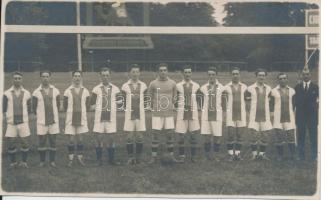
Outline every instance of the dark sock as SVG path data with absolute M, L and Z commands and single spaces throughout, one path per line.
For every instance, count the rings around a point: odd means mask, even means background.
M 108 147 L 107 149 L 108 155 L 108 159 L 109 163 L 113 163 L 114 161 L 115 148 L 111 147 Z
M 75 150 L 75 146 L 73 144 L 71 145 L 72 144 L 68 145 L 68 153 L 70 154 L 74 154 Z
M 207 153 L 209 153 L 211 149 L 211 143 L 209 142 L 205 142 L 204 145 L 204 151 Z
M 234 144 L 231 143 L 227 144 L 227 150 L 233 150 L 233 145 Z
M 16 161 L 16 150 L 17 152 L 16 148 L 10 148 L 8 151 L 10 159 L 11 164 L 12 163 L 15 163 Z
M 240 151 L 242 146 L 240 143 L 236 143 L 235 146 L 235 150 Z
M 179 147 L 178 149 L 179 153 L 180 156 L 184 156 L 185 154 L 185 148 L 184 141 L 183 143 L 182 141 L 178 143 Z
M 46 158 L 46 150 L 39 150 L 40 162 L 45 162 Z
M 159 146 L 158 142 L 154 141 L 153 140 L 151 148 L 152 154 L 152 156 L 157 156 L 158 152 L 158 146 Z
M 24 149 L 26 150 L 21 151 L 22 155 L 22 162 L 27 162 L 28 154 L 28 149 Z
M 49 158 L 50 162 L 55 162 L 56 150 L 52 149 L 49 151 Z
M 266 145 L 260 145 L 260 152 L 265 153 L 266 151 Z
M 97 147 L 95 148 L 96 152 L 96 157 L 98 161 L 101 161 L 102 159 L 102 147 L 98 146 L 100 147 Z
M 288 146 L 291 157 L 292 156 L 296 155 L 295 154 L 295 144 L 293 143 L 289 143 Z
M 276 148 L 279 156 L 283 156 L 284 152 L 283 147 L 282 145 L 276 145 Z
M 169 153 L 173 153 L 174 151 L 174 147 L 172 142 L 167 142 L 167 150 Z
M 141 155 L 143 150 L 143 143 L 141 142 L 137 142 L 136 145 L 136 153 L 137 155 Z
M 257 145 L 253 144 L 251 146 L 251 150 L 253 151 L 257 151 Z
M 214 142 L 213 147 L 214 152 L 219 152 L 220 148 L 220 144 L 216 143 L 215 144 Z
M 129 157 L 133 157 L 134 151 L 134 144 L 132 143 L 127 143 L 126 147 L 127 151 Z

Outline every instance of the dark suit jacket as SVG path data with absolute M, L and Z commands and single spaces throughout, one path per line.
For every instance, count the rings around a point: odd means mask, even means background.
M 303 87 L 303 83 L 300 83 L 295 86 L 295 92 L 296 90 L 295 99 L 296 119 L 296 124 L 299 125 L 303 123 L 310 122 L 311 122 L 316 125 L 318 124 L 318 105 L 319 89 L 318 85 L 315 84 L 311 82 L 309 86 L 309 88 L 307 92 L 305 92 Z

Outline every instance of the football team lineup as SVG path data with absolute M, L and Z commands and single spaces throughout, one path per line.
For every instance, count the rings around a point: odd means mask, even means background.
M 92 131 L 96 136 L 96 156 L 98 165 L 102 165 L 103 146 L 107 147 L 109 165 L 119 165 L 115 160 L 115 142 L 111 133 L 117 133 L 116 116 L 117 110 L 125 110 L 125 117 L 123 131 L 127 133 L 127 144 L 116 144 L 126 146 L 128 157 L 127 164 L 140 164 L 144 141 L 143 134 L 146 130 L 145 111 L 152 111 L 152 124 L 151 128 L 152 136 L 150 165 L 158 161 L 160 141 L 160 137 L 166 135 L 165 141 L 167 160 L 173 163 L 186 163 L 186 142 L 190 148 L 190 162 L 196 162 L 196 153 L 198 142 L 195 135 L 200 134 L 204 140 L 203 144 L 205 160 L 219 160 L 215 154 L 221 150 L 222 141 L 223 111 L 227 130 L 227 153 L 226 158 L 230 161 L 242 160 L 241 151 L 243 142 L 242 135 L 243 129 L 248 128 L 252 135 L 249 143 L 252 151 L 251 160 L 271 160 L 266 154 L 269 132 L 273 132 L 275 136 L 274 142 L 277 152 L 277 160 L 284 160 L 284 145 L 288 146 L 290 160 L 305 160 L 304 144 L 299 142 L 297 148 L 295 132 L 296 126 L 294 110 L 300 114 L 300 96 L 294 94 L 300 89 L 301 83 L 304 90 L 312 90 L 312 99 L 317 107 L 318 99 L 318 92 L 317 85 L 311 84 L 311 72 L 306 68 L 301 71 L 302 82 L 298 84 L 294 89 L 288 86 L 288 77 L 286 73 L 278 73 L 277 78 L 278 85 L 273 89 L 265 83 L 267 72 L 263 69 L 259 69 L 255 72 L 256 82 L 248 87 L 240 81 L 240 69 L 236 67 L 230 71 L 231 82 L 223 86 L 217 78 L 218 71 L 214 66 L 207 69 L 208 82 L 202 86 L 192 80 L 192 67 L 188 65 L 183 67 L 182 71 L 183 81 L 177 83 L 168 77 L 168 66 L 165 62 L 158 65 L 158 77 L 147 86 L 144 82 L 140 81 L 140 66 L 136 64 L 131 65 L 129 72 L 129 80 L 119 88 L 110 82 L 111 72 L 110 68 L 102 68 L 99 74 L 101 83 L 94 88 L 91 93 L 82 85 L 82 71 L 72 71 L 72 84 L 64 93 L 61 101 L 59 90 L 50 83 L 51 71 L 40 71 L 41 85 L 31 94 L 22 87 L 23 74 L 15 71 L 12 76 L 13 86 L 4 93 L 3 107 L 6 118 L 7 126 L 5 135 L 8 141 L 8 151 L 10 159 L 10 166 L 14 167 L 19 164 L 16 158 L 17 146 L 16 137 L 21 137 L 21 148 L 22 156 L 20 166 L 28 168 L 27 159 L 29 147 L 27 139 L 30 135 L 30 129 L 28 123 L 28 113 L 36 115 L 36 132 L 38 136 L 38 149 L 40 157 L 40 166 L 45 167 L 47 149 L 49 153 L 49 162 L 51 167 L 57 167 L 55 163 L 56 145 L 56 134 L 60 133 L 59 118 L 59 112 L 66 112 L 64 133 L 69 135 L 68 151 L 69 167 L 73 167 L 75 154 L 80 165 L 84 166 L 82 134 L 89 132 L 88 123 L 93 123 Z M 316 138 L 310 137 L 311 151 L 311 159 L 316 161 Z M 88 111 L 94 111 L 94 121 L 89 122 L 86 115 Z M 310 131 L 317 131 L 311 122 L 308 126 Z M 178 159 L 174 153 L 175 146 L 178 150 Z M 186 132 L 190 133 L 187 139 Z M 309 83 L 306 89 L 305 83 Z M 174 120 L 176 114 L 176 125 Z M 47 146 L 47 137 L 49 141 Z
M 59 129 L 61 134 L 48 134 L 44 138 L 49 136 L 49 144 L 44 143 L 45 141 L 37 131 L 37 118 L 35 114 L 29 114 L 30 133 L 28 161 L 29 168 L 25 169 L 16 165 L 10 168 L 10 157 L 6 150 L 9 146 L 8 140 L 4 139 L 3 152 L 3 170 L 8 174 L 3 177 L 3 188 L 7 191 L 15 191 L 74 192 L 102 192 L 121 193 L 125 192 L 160 193 L 174 193 L 181 192 L 187 194 L 245 194 L 289 194 L 313 194 L 315 190 L 315 180 L 316 164 L 308 159 L 302 161 L 297 159 L 291 160 L 286 155 L 281 163 L 276 150 L 275 129 L 269 130 L 266 153 L 271 161 L 249 162 L 252 158 L 252 149 L 253 133 L 246 127 L 240 129 L 241 134 L 237 134 L 236 138 L 232 138 L 233 134 L 229 134 L 230 129 L 226 125 L 226 106 L 223 105 L 222 120 L 222 136 L 216 137 L 220 139 L 219 152 L 215 152 L 213 142 L 209 153 L 211 161 L 208 161 L 205 149 L 210 145 L 205 141 L 213 140 L 214 136 L 197 133 L 195 134 L 196 144 L 190 144 L 190 137 L 191 133 L 185 134 L 185 164 L 173 164 L 167 147 L 165 146 L 167 133 L 160 133 L 158 148 L 159 152 L 156 161 L 160 164 L 150 164 L 153 145 L 152 120 L 153 113 L 146 109 L 146 131 L 135 133 L 124 131 L 125 112 L 117 110 L 116 121 L 116 134 L 93 134 L 95 112 L 91 111 L 94 106 L 89 106 L 91 112 L 87 112 L 87 117 L 89 133 L 81 134 L 83 146 L 82 159 L 86 167 L 73 163 L 72 167 L 68 167 L 70 159 L 69 155 L 70 137 L 66 132 L 66 113 L 59 110 Z M 39 72 L 24 72 L 22 86 L 29 91 L 34 91 L 46 80 L 61 91 L 60 96 L 62 101 L 63 92 L 74 80 L 71 73 L 57 72 L 45 73 L 40 76 Z M 84 87 L 93 88 L 102 81 L 100 72 L 83 72 L 79 77 Z M 108 80 L 121 90 L 123 85 L 131 78 L 131 72 L 111 72 Z M 183 149 L 181 134 L 171 130 L 175 159 L 181 163 L 183 156 L 179 157 L 179 149 Z M 201 72 L 192 71 L 189 78 L 201 86 L 209 82 L 208 71 Z M 149 83 L 156 79 L 159 75 L 157 68 L 155 72 L 141 71 L 138 78 L 149 87 Z M 257 78 L 254 72 L 240 71 L 240 81 L 249 86 L 256 82 Z M 218 70 L 216 76 L 217 81 L 225 86 L 232 81 L 232 73 Z M 279 72 L 268 72 L 264 83 L 274 88 L 279 84 L 278 78 Z M 40 164 L 41 151 L 51 155 L 45 156 L 46 161 L 53 158 L 54 149 L 57 153 L 56 167 L 44 167 L 48 163 Z M 300 79 L 297 72 L 286 72 L 289 86 L 294 88 Z M 104 165 L 109 159 L 108 148 L 113 138 L 115 150 L 114 155 L 114 165 Z M 184 73 L 180 72 L 170 72 L 166 75 L 178 83 L 184 80 Z M 241 153 L 234 149 L 231 157 L 228 148 L 232 142 L 241 142 Z M 9 89 L 12 85 L 13 78 L 12 73 L 5 73 L 5 89 Z M 176 187 L 172 184 L 164 185 L 161 176 L 155 174 L 155 170 L 166 176 L 166 180 L 174 183 L 178 181 L 182 186 Z M 85 177 L 91 177 L 84 182 L 80 181 L 77 187 L 69 187 L 80 174 Z M 203 189 L 197 188 L 188 184 L 196 181 L 201 184 L 208 183 Z M 195 158 L 196 163 L 191 162 L 191 149 L 193 145 L 196 147 Z M 136 156 L 141 140 L 143 145 L 142 152 L 137 163 Z M 102 161 L 98 163 L 99 148 L 100 142 L 104 143 L 101 152 Z M 314 83 L 318 80 L 317 73 L 311 72 L 311 78 Z M 264 185 L 252 185 L 263 178 L 266 180 Z M 291 181 L 294 174 L 300 174 L 297 182 Z M 229 160 L 238 160 L 235 153 L 242 155 L 242 160 L 235 162 Z M 246 109 L 246 124 L 249 120 L 248 107 Z M 178 104 L 172 107 L 176 109 L 174 116 L 178 114 Z M 56 138 L 56 149 L 50 146 Z M 305 148 L 307 152 L 311 151 L 308 142 Z M 19 145 L 17 144 L 16 156 L 18 156 Z M 244 102 L 248 105 L 250 101 L 244 98 Z M 169 171 L 167 166 L 176 166 Z M 73 153 L 77 154 L 77 146 L 76 145 Z M 63 100 L 58 107 L 63 108 Z M 124 183 L 132 182 L 129 187 Z M 97 187 L 96 182 L 100 183 L 101 187 Z M 7 130 L 5 122 L 3 131 Z M 121 183 L 122 187 L 114 187 Z M 284 149 L 285 154 L 290 149 Z M 132 149 L 134 154 L 128 154 Z M 231 178 L 232 174 L 238 179 Z M 201 114 L 202 108 L 197 112 Z M 105 166 L 98 167 L 101 163 Z M 119 177 L 119 173 L 125 175 Z M 268 187 L 272 184 L 276 187 Z

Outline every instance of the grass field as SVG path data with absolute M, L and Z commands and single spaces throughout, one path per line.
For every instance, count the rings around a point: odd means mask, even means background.
M 7 155 L 3 153 L 2 176 L 2 189 L 9 192 L 84 193 L 125 193 L 168 194 L 192 194 L 235 195 L 313 195 L 316 190 L 316 175 L 317 165 L 308 161 L 300 162 L 286 160 L 282 162 L 274 161 L 275 149 L 269 144 L 268 155 L 273 159 L 269 161 L 249 161 L 250 151 L 248 146 L 249 134 L 244 132 L 243 162 L 227 162 L 225 144 L 220 152 L 221 162 L 202 161 L 203 149 L 200 144 L 198 154 L 200 162 L 195 164 L 189 163 L 168 166 L 143 164 L 135 166 L 110 166 L 106 164 L 102 167 L 95 167 L 94 137 L 90 133 L 85 135 L 85 160 L 88 166 L 84 167 L 76 166 L 71 169 L 67 167 L 67 137 L 62 134 L 58 136 L 57 169 L 38 167 L 39 161 L 37 150 L 37 138 L 35 134 L 35 121 L 31 119 L 30 124 L 32 135 L 30 139 L 32 148 L 29 159 L 29 169 L 9 169 Z M 118 118 L 117 149 L 117 159 L 125 164 L 127 158 L 125 148 L 125 137 L 122 130 L 124 114 L 119 111 Z M 62 93 L 69 86 L 71 74 L 67 73 L 54 73 L 51 80 Z M 39 73 L 25 73 L 24 78 L 25 88 L 32 92 L 40 84 Z M 84 73 L 84 84 L 90 91 L 98 82 L 98 75 L 94 73 Z M 128 79 L 126 73 L 114 73 L 111 81 L 119 87 Z M 150 134 L 148 131 L 145 136 L 145 150 L 143 158 L 146 162 L 150 156 Z M 242 79 L 248 85 L 255 81 L 254 73 L 243 72 Z M 200 84 L 206 83 L 206 73 L 193 73 L 193 79 Z M 148 83 L 155 77 L 155 73 L 143 72 L 141 80 Z M 276 72 L 270 72 L 266 82 L 272 86 L 276 85 Z M 297 81 L 297 74 L 292 71 L 289 75 L 289 85 L 293 87 Z M 228 73 L 221 73 L 218 78 L 221 83 L 226 84 L 230 79 Z M 11 86 L 10 74 L 5 74 L 5 90 Z M 171 73 L 170 77 L 177 81 L 181 80 L 181 73 Z M 150 130 L 150 113 L 146 114 L 147 130 Z M 92 128 L 93 115 L 88 113 L 89 127 Z M 61 128 L 64 123 L 64 114 L 61 114 Z M 313 81 L 317 81 L 317 73 L 313 73 Z M 223 127 L 223 135 L 225 139 L 226 129 Z M 3 152 L 5 152 L 6 146 L 4 141 Z M 306 150 L 309 151 L 309 143 Z

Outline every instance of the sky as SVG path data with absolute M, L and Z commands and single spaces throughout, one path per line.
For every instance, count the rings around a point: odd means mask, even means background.
M 218 23 L 222 25 L 223 24 L 223 20 L 225 17 L 227 13 L 224 10 L 224 5 L 227 3 L 221 2 L 214 2 L 216 3 L 211 3 L 211 4 L 215 10 L 213 16 Z

